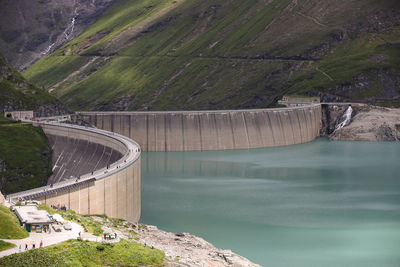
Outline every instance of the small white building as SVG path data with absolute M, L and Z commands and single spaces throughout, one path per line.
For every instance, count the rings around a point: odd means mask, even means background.
M 285 96 L 287 95 L 283 96 L 282 100 L 279 100 L 278 103 L 287 107 L 305 106 L 307 105 L 314 104 L 318 104 L 320 103 L 320 99 L 319 97 L 315 97 L 297 96 Z
M 13 206 L 12 208 L 15 213 L 23 226 L 28 232 L 41 232 L 45 229 L 49 229 L 50 226 L 54 221 L 53 217 L 45 210 L 39 210 L 36 205 L 27 205 L 25 206 Z

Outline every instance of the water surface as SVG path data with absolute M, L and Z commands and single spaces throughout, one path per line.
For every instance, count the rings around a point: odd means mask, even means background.
M 400 143 L 354 142 L 334 142 L 323 138 L 310 143 L 285 147 L 247 150 L 192 152 L 151 152 L 142 154 L 142 223 L 156 225 L 161 229 L 174 232 L 188 232 L 202 237 L 219 248 L 230 249 L 264 266 L 396 266 L 400 266 Z

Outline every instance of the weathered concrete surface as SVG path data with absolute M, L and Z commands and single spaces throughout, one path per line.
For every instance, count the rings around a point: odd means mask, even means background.
M 91 142 L 87 140 L 77 139 L 46 133 L 53 150 L 52 160 L 53 162 L 53 173 L 49 178 L 47 184 L 52 184 L 69 179 L 72 177 L 79 177 L 82 175 L 96 171 L 97 169 L 101 169 L 121 159 L 123 154 L 118 151 L 111 148 L 111 147 L 96 143 Z
M 24 196 L 38 193 L 52 192 L 41 196 L 33 198 L 39 200 L 49 205 L 63 205 L 81 214 L 104 214 L 113 218 L 121 218 L 133 223 L 139 222 L 141 211 L 141 196 L 140 157 L 139 146 L 131 140 L 127 138 L 102 131 L 88 128 L 75 126 L 42 124 L 44 132 L 53 136 L 66 137 L 75 140 L 83 140 L 89 143 L 98 144 L 120 152 L 124 157 L 107 169 L 97 170 L 93 174 L 89 174 L 81 177 L 80 181 L 88 180 L 89 182 L 74 186 L 75 180 L 54 184 L 52 187 L 48 186 L 7 196 L 9 198 L 17 199 Z M 58 191 L 54 194 L 52 190 Z
M 312 106 L 274 109 L 237 110 L 217 111 L 187 111 L 165 112 L 79 112 L 83 119 L 98 128 L 118 133 L 130 137 L 139 143 L 144 151 L 175 151 L 208 150 L 243 149 L 290 145 L 312 141 L 319 136 L 321 125 L 321 105 L 312 105 Z
M 333 140 L 358 141 L 400 141 L 400 109 L 394 109 L 365 105 L 358 108 L 349 125 L 331 134 L 329 138 Z

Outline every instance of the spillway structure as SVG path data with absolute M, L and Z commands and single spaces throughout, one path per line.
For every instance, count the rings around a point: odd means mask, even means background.
M 309 142 L 318 137 L 321 126 L 321 104 L 298 107 L 267 109 L 211 111 L 180 111 L 158 112 L 77 112 L 83 119 L 95 127 L 124 135 L 138 142 L 144 151 L 187 151 L 241 149 L 257 148 L 290 145 Z
M 53 149 L 53 174 L 49 179 L 48 185 L 43 187 L 8 195 L 7 200 L 14 202 L 21 200 L 38 200 L 50 205 L 63 205 L 81 214 L 104 214 L 113 218 L 121 218 L 133 223 L 138 223 L 141 213 L 140 146 L 134 141 L 124 136 L 103 130 L 69 124 L 49 123 L 34 123 L 41 126 L 48 137 Z

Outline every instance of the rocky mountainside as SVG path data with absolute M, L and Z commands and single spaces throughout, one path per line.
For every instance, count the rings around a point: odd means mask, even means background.
M 114 0 L 65 0 L 61 1 L 57 0 L 0 0 L 0 51 L 4 54 L 14 67 L 21 71 L 43 56 L 52 52 L 61 46 L 74 38 L 96 20 L 109 5 Z
M 35 117 L 51 116 L 55 115 L 68 114 L 69 112 L 65 106 L 53 96 L 52 96 L 46 91 L 37 87 L 29 82 L 15 69 L 8 63 L 4 56 L 0 54 L 0 111 L 25 110 L 34 110 Z M 1 113 L 0 116 L 4 116 Z
M 97 21 L 76 38 L 31 66 L 24 74 L 27 78 L 52 92 L 72 108 L 78 110 L 144 110 L 217 109 L 263 107 L 272 106 L 284 94 L 319 95 L 325 101 L 358 101 L 390 106 L 400 106 L 400 2 L 396 0 L 334 0 L 328 1 L 306 0 L 251 0 L 247 1 L 201 0 L 178 0 L 174 1 L 152 0 L 132 1 L 116 0 Z
M 367 105 L 363 105 L 356 108 L 349 125 L 344 127 L 339 130 L 335 131 L 329 136 L 332 140 L 355 141 L 400 141 L 400 110 Z

